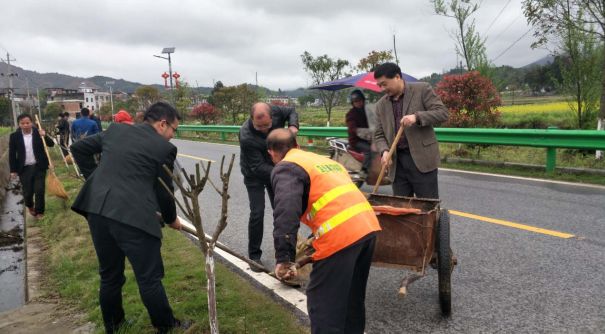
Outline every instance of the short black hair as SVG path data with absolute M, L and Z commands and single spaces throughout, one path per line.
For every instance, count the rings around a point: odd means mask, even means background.
M 353 100 L 361 99 L 361 100 L 365 101 L 365 97 L 362 91 L 358 89 L 356 89 L 351 92 L 350 97 L 351 102 L 355 101 Z
M 389 62 L 378 65 L 375 69 L 374 72 L 374 78 L 377 79 L 383 77 L 387 77 L 385 78 L 391 79 L 398 75 L 402 78 L 402 73 L 400 68 L 397 64 Z
M 272 131 L 267 138 L 267 148 L 276 152 L 284 156 L 290 149 L 297 147 L 296 136 L 289 130 L 284 128 L 280 128 Z
M 149 107 L 145 112 L 143 120 L 149 123 L 152 123 L 163 120 L 171 124 L 176 120 L 180 120 L 181 119 L 176 109 L 167 102 L 156 102 Z
M 65 112 L 63 115 L 63 116 L 68 117 L 69 117 L 69 112 Z
M 84 107 L 85 108 L 82 108 L 80 112 L 81 116 L 83 116 L 88 117 L 90 114 L 90 110 L 88 108 Z
M 23 119 L 25 118 L 29 118 L 30 122 L 33 121 L 32 117 L 31 115 L 27 113 L 22 113 L 24 114 L 20 114 L 17 118 L 17 122 L 19 122 Z

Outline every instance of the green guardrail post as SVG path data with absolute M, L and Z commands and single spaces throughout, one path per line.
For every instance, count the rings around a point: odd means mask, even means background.
M 547 147 L 546 168 L 546 172 L 548 173 L 552 173 L 555 171 L 556 163 L 556 147 Z M 549 130 L 554 130 L 559 129 L 555 126 L 550 126 L 546 129 Z
M 546 172 L 548 173 L 552 173 L 555 171 L 556 161 L 556 148 L 552 147 L 548 147 L 550 148 L 547 148 L 546 167 Z
M 219 133 L 221 134 L 221 141 L 226 141 L 226 133 L 224 132 Z

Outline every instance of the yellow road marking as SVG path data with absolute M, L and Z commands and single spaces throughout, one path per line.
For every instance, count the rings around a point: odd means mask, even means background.
M 454 210 L 448 210 L 450 214 L 486 222 L 505 226 L 533 232 L 552 236 L 566 239 L 574 237 L 576 235 L 540 228 L 531 226 L 512 222 L 493 218 L 485 217 L 468 213 L 463 212 Z
M 213 162 L 217 162 L 216 161 L 195 156 L 184 154 L 179 153 L 178 156 L 180 156 L 197 160 L 209 161 L 215 163 Z

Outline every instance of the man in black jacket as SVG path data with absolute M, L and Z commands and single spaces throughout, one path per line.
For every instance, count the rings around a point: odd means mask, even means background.
M 239 132 L 240 148 L 240 165 L 249 199 L 250 213 L 248 225 L 248 254 L 249 258 L 261 264 L 262 251 L 261 246 L 263 234 L 265 203 L 265 188 L 267 192 L 273 208 L 273 191 L 271 187 L 270 175 L 274 165 L 267 151 L 266 138 L 270 131 L 276 128 L 283 128 L 287 122 L 290 130 L 295 134 L 299 131 L 298 116 L 294 109 L 286 107 L 270 106 L 266 103 L 259 102 L 253 105 L 250 114 L 250 118 L 244 122 Z M 254 271 L 259 271 L 254 267 L 250 268 Z
M 45 141 L 48 146 L 54 146 L 53 140 L 46 134 L 44 130 L 39 130 L 33 126 L 32 117 L 28 114 L 21 114 L 17 119 L 19 127 L 9 138 L 9 161 L 11 177 L 14 178 L 19 177 L 22 185 L 25 206 L 27 207 L 31 215 L 38 219 L 43 217 L 45 209 L 45 183 L 46 173 L 49 163 L 44 147 L 41 136 L 45 136 Z
M 163 164 L 172 170 L 178 149 L 168 141 L 175 135 L 179 122 L 176 110 L 167 103 L 159 102 L 152 105 L 146 112 L 143 123 L 135 125 L 113 124 L 104 132 L 84 138 L 71 146 L 71 152 L 87 180 L 71 208 L 87 218 L 98 259 L 101 279 L 99 298 L 106 331 L 110 334 L 124 323 L 124 312 L 122 305 L 121 288 L 125 281 L 124 270 L 125 256 L 129 260 L 134 271 L 142 301 L 146 307 L 153 325 L 160 332 L 166 332 L 173 328 L 183 326 L 174 317 L 161 281 L 164 271 L 160 252 L 161 242 L 161 223 L 156 213 L 160 212 L 164 222 L 170 223 L 170 227 L 177 229 L 181 228 L 173 198 L 161 185 L 157 178 L 162 178 L 168 186 L 172 186 L 171 179 L 163 169 Z M 99 165 L 95 161 L 95 154 L 102 154 Z

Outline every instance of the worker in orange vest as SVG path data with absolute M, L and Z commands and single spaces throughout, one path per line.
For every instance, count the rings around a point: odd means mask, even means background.
M 275 195 L 274 222 L 274 243 L 276 255 L 276 275 L 281 279 L 289 279 L 297 275 L 291 264 L 295 258 L 295 249 L 300 220 L 310 227 L 315 237 L 314 245 L 313 268 L 307 290 L 307 306 L 311 324 L 312 333 L 363 333 L 365 326 L 365 293 L 376 237 L 375 233 L 381 229 L 370 204 L 351 180 L 346 169 L 335 161 L 316 154 L 298 150 L 294 134 L 284 129 L 276 129 L 270 133 L 267 139 L 268 151 L 275 165 L 271 175 L 271 180 Z

